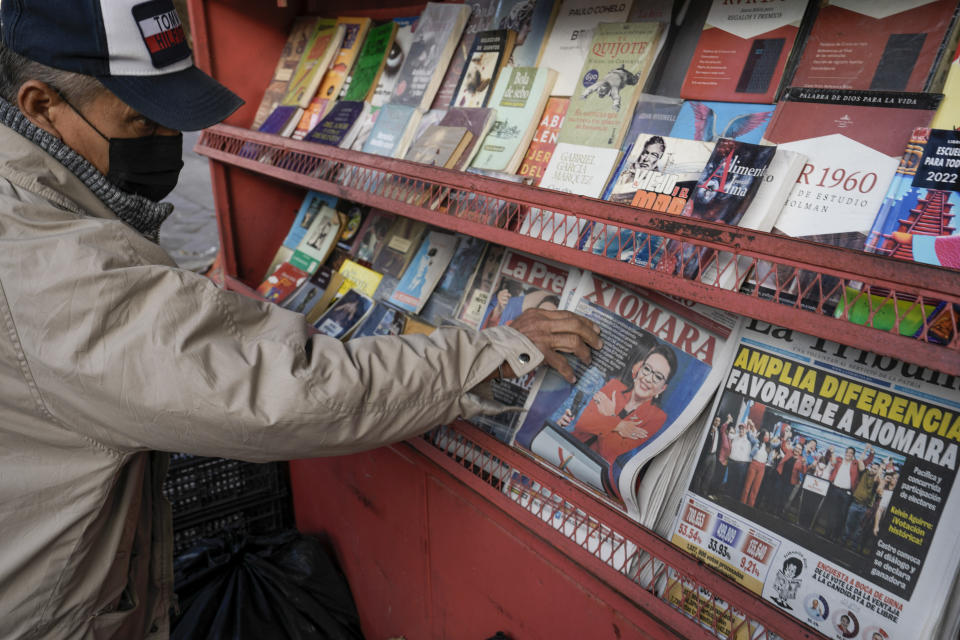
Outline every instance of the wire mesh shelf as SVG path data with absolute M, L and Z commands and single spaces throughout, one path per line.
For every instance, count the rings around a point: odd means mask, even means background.
M 579 487 L 531 462 L 521 454 L 463 422 L 438 428 L 409 444 L 479 492 L 505 512 L 541 534 L 596 575 L 686 638 L 754 640 L 819 639 L 823 636 L 716 573 L 660 537 L 584 493 Z
M 957 330 L 960 307 L 960 275 L 955 271 L 769 234 L 572 195 L 488 177 L 283 138 L 221 124 L 204 131 L 195 150 L 217 161 L 320 191 L 597 272 L 616 279 L 732 311 L 760 320 L 931 368 L 952 375 L 960 375 L 960 337 Z

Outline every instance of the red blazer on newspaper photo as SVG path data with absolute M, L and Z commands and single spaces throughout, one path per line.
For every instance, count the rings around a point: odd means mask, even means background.
M 656 405 L 650 403 L 642 404 L 622 418 L 620 414 L 630 396 L 625 384 L 618 379 L 611 379 L 598 391 L 609 397 L 614 391 L 615 411 L 613 415 L 607 416 L 600 413 L 595 402 L 590 402 L 581 415 L 574 429 L 574 435 L 580 440 L 586 442 L 596 436 L 596 441 L 590 445 L 605 459 L 611 463 L 620 455 L 641 445 L 660 430 L 666 419 L 666 413 Z M 613 430 L 625 418 L 642 419 L 637 425 L 648 433 L 645 437 L 637 439 L 624 438 Z

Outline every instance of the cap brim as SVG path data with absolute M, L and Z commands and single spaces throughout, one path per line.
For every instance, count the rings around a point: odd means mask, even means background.
M 150 119 L 167 128 L 183 131 L 194 131 L 206 128 L 224 120 L 245 102 L 231 91 L 195 66 L 178 72 L 154 76 L 106 76 L 98 78 L 103 85 L 128 105 Z

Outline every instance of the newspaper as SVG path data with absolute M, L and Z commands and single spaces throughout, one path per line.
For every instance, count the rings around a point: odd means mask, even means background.
M 960 381 L 953 376 L 752 320 L 744 328 L 736 353 L 714 405 L 671 534 L 674 543 L 793 616 L 832 638 L 899 639 L 932 638 L 952 584 L 960 550 L 954 527 L 960 513 L 960 498 L 954 495 L 960 427 Z
M 578 380 L 573 386 L 552 370 L 543 367 L 533 382 L 524 415 L 512 443 L 589 488 L 639 520 L 636 486 L 641 467 L 687 428 L 707 404 L 727 367 L 739 324 L 739 317 L 696 304 L 617 284 L 585 271 L 564 307 L 592 320 L 601 328 L 603 348 L 594 352 L 591 365 L 571 359 Z

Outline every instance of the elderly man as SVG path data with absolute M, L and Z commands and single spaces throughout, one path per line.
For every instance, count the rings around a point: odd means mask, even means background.
M 241 104 L 236 96 L 194 67 L 177 14 L 169 0 L 68 2 L 3 0 L 0 15 L 0 351 L 0 638 L 166 638 L 171 593 L 171 517 L 160 491 L 169 451 L 261 461 L 350 453 L 410 437 L 455 418 L 502 408 L 476 393 L 492 375 L 524 375 L 544 361 L 572 380 L 574 374 L 562 351 L 586 360 L 601 342 L 591 322 L 557 310 L 529 310 L 507 325 L 480 332 L 441 329 L 433 337 L 373 338 L 346 344 L 311 332 L 301 315 L 219 289 L 203 277 L 179 270 L 155 242 L 159 226 L 173 207 L 158 203 L 174 186 L 181 164 L 181 130 L 206 127 L 225 118 Z

